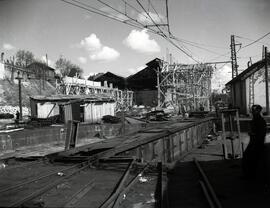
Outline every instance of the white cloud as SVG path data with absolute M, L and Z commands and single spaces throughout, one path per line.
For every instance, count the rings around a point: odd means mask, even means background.
M 81 39 L 80 46 L 82 47 L 89 52 L 89 57 L 91 60 L 98 61 L 111 61 L 117 59 L 120 55 L 120 53 L 114 49 L 110 47 L 103 45 L 98 37 L 93 33 L 92 34 L 82 40 Z M 85 59 L 81 60 L 79 60 L 83 62 L 86 61 Z
M 84 57 L 78 57 L 78 61 L 83 64 L 87 63 L 87 59 Z
M 48 66 L 52 67 L 53 65 L 53 60 L 52 62 L 49 58 L 48 61 Z M 46 56 L 42 56 L 41 59 L 44 63 L 47 63 L 46 58 Z
M 94 51 L 100 49 L 101 47 L 102 46 L 100 41 L 94 33 L 92 33 L 92 34 L 82 40 L 81 39 L 80 45 L 87 50 L 92 51 Z
M 124 45 L 125 44 L 132 49 L 142 53 L 155 53 L 160 52 L 160 47 L 157 42 L 153 39 L 150 39 L 150 37 L 146 29 L 141 30 L 143 31 L 133 30 L 132 30 L 128 36 L 124 41 Z
M 218 69 L 214 69 L 213 76 L 211 82 L 212 86 L 212 90 L 217 90 L 219 93 L 225 86 L 225 84 L 231 80 L 231 72 L 232 70 L 230 66 L 226 65 L 225 66 Z
M 161 22 L 165 20 L 163 19 L 165 19 L 163 15 L 159 14 L 157 14 L 149 12 L 149 16 L 144 12 L 140 13 L 139 12 L 137 19 L 140 22 L 147 24 L 155 24 L 152 21 L 152 19 L 155 23 L 159 24 L 157 23 L 163 23 Z
M 3 46 L 4 49 L 7 50 L 12 50 L 16 48 L 12 45 L 8 43 L 4 43 Z
M 90 55 L 90 59 L 94 60 L 103 61 L 109 61 L 117 59 L 120 55 L 119 52 L 112 48 L 105 46 L 103 46 L 101 50 L 97 51 L 94 53 Z

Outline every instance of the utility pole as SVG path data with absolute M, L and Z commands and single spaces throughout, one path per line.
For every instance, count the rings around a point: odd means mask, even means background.
M 159 66 L 156 68 L 157 80 L 157 87 L 158 93 L 157 98 L 158 102 L 157 107 L 161 107 L 161 92 L 160 83 L 160 79 L 161 69 L 162 71 L 161 66 Z
M 18 72 L 18 74 L 16 78 L 14 78 L 18 80 L 19 92 L 19 106 L 20 111 L 19 114 L 20 112 L 19 116 L 20 114 L 19 120 L 22 120 L 22 103 L 21 88 L 21 80 L 23 79 L 21 75 L 20 76 L 20 72 Z
M 269 115 L 269 90 L 268 75 L 268 66 L 267 51 L 267 47 L 264 48 L 265 65 L 265 85 L 266 101 L 266 114 Z
M 231 56 L 232 72 L 232 78 L 236 77 L 238 74 L 237 56 L 235 46 L 238 45 L 242 45 L 240 44 L 236 44 L 235 41 L 235 36 L 233 35 L 231 35 L 231 46 L 230 44 L 231 52 Z

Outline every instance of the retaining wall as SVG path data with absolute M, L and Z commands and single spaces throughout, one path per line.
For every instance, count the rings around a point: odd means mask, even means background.
M 5 151 L 16 150 L 17 148 L 40 144 L 44 143 L 48 143 L 57 142 L 62 143 L 65 141 L 67 129 L 65 125 L 61 126 L 56 126 L 46 127 L 35 129 L 25 129 L 20 131 L 5 133 L 0 133 L 0 151 Z M 97 124 L 93 124 L 81 123 L 79 126 L 78 138 L 77 139 L 78 142 L 83 139 L 90 139 L 96 136 L 99 137 L 106 136 L 103 138 L 117 136 L 121 135 L 122 129 L 122 124 L 102 124 L 104 125 Z M 137 131 L 144 127 L 148 127 L 155 124 L 134 124 L 130 125 L 125 125 L 125 133 L 132 133 Z
M 146 162 L 155 161 L 161 161 L 164 163 L 171 163 L 175 161 L 190 151 L 191 149 L 200 145 L 210 132 L 213 127 L 213 123 L 211 119 L 207 119 L 200 122 L 196 122 L 177 129 L 170 130 L 166 133 L 161 133 L 160 136 L 152 138 L 147 138 L 144 143 L 138 145 L 126 151 L 119 153 L 119 155 L 131 156 L 135 156 L 143 161 L 148 161 Z

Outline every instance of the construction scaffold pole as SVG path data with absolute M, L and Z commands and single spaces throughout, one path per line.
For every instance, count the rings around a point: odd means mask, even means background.
M 267 47 L 264 48 L 265 65 L 265 85 L 266 101 L 266 114 L 269 115 L 269 89 L 268 74 L 268 56 Z

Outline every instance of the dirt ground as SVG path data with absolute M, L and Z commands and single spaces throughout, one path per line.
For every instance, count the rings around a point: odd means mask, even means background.
M 223 207 L 233 208 L 246 207 L 269 207 L 270 201 L 270 189 L 260 180 L 248 181 L 243 176 L 241 166 L 241 158 L 230 160 L 224 160 L 222 154 L 221 137 L 218 137 L 217 140 L 212 141 L 199 148 L 197 148 L 176 164 L 175 167 L 168 172 L 168 179 L 169 181 L 168 186 L 170 207 L 209 207 L 206 201 L 205 197 L 203 197 L 201 188 L 198 181 L 198 173 L 194 163 L 192 162 L 195 157 L 199 161 L 216 193 Z M 241 137 L 242 138 L 245 148 L 248 143 L 249 139 L 247 134 L 242 134 Z M 228 153 L 231 153 L 230 143 L 228 141 L 227 145 L 228 149 Z M 236 141 L 235 150 L 240 151 Z M 269 143 L 269 137 L 267 137 L 265 142 Z M 257 173 L 261 175 L 263 173 Z

